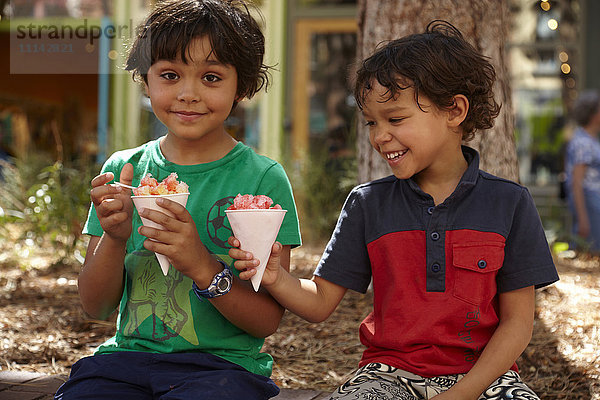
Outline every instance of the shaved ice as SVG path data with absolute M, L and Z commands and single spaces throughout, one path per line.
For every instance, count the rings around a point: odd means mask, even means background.
M 233 204 L 226 209 L 229 210 L 236 210 L 259 209 L 281 209 L 281 206 L 278 204 L 273 205 L 273 200 L 269 196 L 263 195 L 256 195 L 256 196 L 249 194 L 244 195 L 238 194 L 234 199 Z
M 256 274 L 251 277 L 250 280 L 255 291 L 259 289 L 266 266 L 273 244 L 275 241 L 287 210 L 283 210 L 279 204 L 273 205 L 273 200 L 269 197 L 265 195 L 244 195 L 238 194 L 234 199 L 233 204 L 226 209 L 225 212 L 230 223 L 234 236 L 239 240 L 241 249 L 252 253 L 255 258 L 259 260 L 259 264 L 256 268 Z
M 177 180 L 178 176 L 177 173 L 173 172 L 160 183 L 149 173 L 145 176 L 142 179 L 139 186 L 133 190 L 133 194 L 137 196 L 166 195 L 170 194 L 189 193 L 189 186 L 184 182 Z

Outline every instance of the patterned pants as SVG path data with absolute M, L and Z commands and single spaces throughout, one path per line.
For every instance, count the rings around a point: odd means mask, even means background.
M 465 374 L 441 376 L 430 378 L 426 378 L 380 363 L 370 363 L 359 369 L 354 376 L 340 387 L 331 395 L 330 400 L 342 399 L 347 400 L 357 400 L 361 399 L 370 400 L 412 400 L 429 399 L 436 395 L 449 389 L 462 378 Z M 523 382 L 517 372 L 511 370 L 500 377 L 480 396 L 478 400 L 540 400 L 538 396 Z

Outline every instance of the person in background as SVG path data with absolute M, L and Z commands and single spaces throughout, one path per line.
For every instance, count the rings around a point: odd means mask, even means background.
M 600 93 L 595 90 L 589 90 L 582 93 L 573 104 L 572 116 L 577 126 L 566 148 L 565 161 L 567 196 L 568 205 L 573 217 L 573 232 L 578 238 L 583 240 L 592 253 L 600 253 L 600 144 L 598 137 L 600 130 Z

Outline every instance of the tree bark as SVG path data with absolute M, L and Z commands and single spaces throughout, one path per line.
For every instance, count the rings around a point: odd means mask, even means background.
M 497 75 L 497 79 L 494 88 L 496 100 L 502 107 L 493 129 L 477 132 L 475 138 L 467 144 L 478 150 L 481 156 L 480 168 L 498 176 L 518 181 L 518 163 L 515 146 L 513 117 L 509 70 L 505 47 L 509 22 L 508 0 L 358 0 L 358 43 L 357 56 L 360 61 L 369 56 L 380 42 L 411 34 L 423 32 L 428 23 L 435 19 L 444 19 L 458 28 L 466 39 L 485 55 L 489 57 Z M 357 150 L 359 167 L 358 176 L 361 183 L 389 175 L 390 171 L 386 163 L 371 147 L 368 140 L 368 130 L 358 123 L 357 142 Z

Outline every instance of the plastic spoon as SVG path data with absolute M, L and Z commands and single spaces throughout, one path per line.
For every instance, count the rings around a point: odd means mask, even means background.
M 132 186 L 116 181 L 118 182 L 114 182 L 114 184 L 131 189 L 135 189 L 137 188 Z

